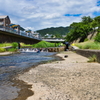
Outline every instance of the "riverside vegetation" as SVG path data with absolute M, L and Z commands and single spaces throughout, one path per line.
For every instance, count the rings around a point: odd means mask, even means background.
M 85 41 L 87 42 L 75 43 L 75 46 L 79 47 L 81 49 L 87 49 L 100 50 L 100 43 L 99 42 L 91 41 Z
M 20 42 L 21 48 L 26 47 L 39 48 L 45 48 L 52 47 L 56 47 L 60 46 L 61 43 L 55 43 L 57 44 L 44 41 L 42 41 L 36 44 L 31 44 L 33 45 L 21 43 Z M 16 42 L 12 42 L 14 43 L 4 43 L 0 44 L 0 52 L 3 52 L 7 51 L 12 52 L 16 52 L 18 49 L 18 43 Z M 11 46 L 13 47 L 7 50 L 4 48 L 1 47 L 8 47 L 6 46 Z

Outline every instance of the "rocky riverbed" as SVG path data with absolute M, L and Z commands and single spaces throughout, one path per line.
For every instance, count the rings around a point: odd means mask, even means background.
M 17 79 L 18 79 L 22 80 L 28 84 L 32 85 L 32 87 L 31 89 L 34 93 L 35 94 L 27 98 L 27 100 L 100 100 L 100 64 L 98 63 L 88 63 L 88 58 L 86 58 L 73 52 L 68 51 L 66 52 L 62 52 L 56 55 L 61 57 L 65 60 L 60 61 L 48 62 L 50 63 L 38 65 L 37 67 L 33 68 L 27 72 L 26 72 L 23 74 L 18 76 Z M 66 58 L 65 56 L 66 54 Z

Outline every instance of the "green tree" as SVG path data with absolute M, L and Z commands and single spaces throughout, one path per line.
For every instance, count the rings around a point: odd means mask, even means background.
M 92 18 L 84 16 L 83 18 L 82 16 L 82 21 L 77 23 L 75 22 L 74 22 L 70 25 L 70 29 L 71 28 L 69 33 L 68 33 L 66 37 L 66 41 L 72 42 L 73 41 L 79 39 L 77 38 L 81 38 L 80 41 L 81 42 L 83 42 L 85 39 L 85 37 L 86 39 L 89 33 L 90 30 L 91 32 L 92 28 L 90 27 L 90 23 L 93 21 Z
M 92 27 L 95 32 L 95 28 L 99 25 L 98 24 L 94 19 L 91 23 L 91 29 Z
M 100 31 L 100 16 L 98 16 L 93 19 L 96 21 L 98 29 L 98 34 Z
M 95 38 L 96 43 L 97 42 L 100 42 L 100 33 L 98 33 Z
M 99 25 L 100 21 L 100 16 L 98 16 L 93 19 L 97 22 L 98 22 Z
M 82 21 L 84 24 L 88 24 L 92 22 L 93 20 L 90 16 L 86 17 L 85 15 L 83 18 L 82 16 Z

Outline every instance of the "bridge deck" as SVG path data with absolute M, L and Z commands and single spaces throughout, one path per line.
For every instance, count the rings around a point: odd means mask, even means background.
M 0 43 L 9 42 L 23 42 L 27 44 L 32 44 L 40 42 L 41 40 L 40 38 L 30 37 L 32 36 L 23 35 L 20 33 L 14 32 L 16 33 L 12 32 L 11 32 L 7 30 L 1 30 L 0 28 Z

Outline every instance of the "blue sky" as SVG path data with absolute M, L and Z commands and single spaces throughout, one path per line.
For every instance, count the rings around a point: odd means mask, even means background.
M 23 27 L 27 29 L 30 29 L 34 31 L 37 30 L 45 28 L 54 27 L 65 26 L 63 27 L 68 26 L 73 22 L 79 22 L 83 16 L 91 16 L 93 18 L 97 16 L 100 16 L 100 0 L 0 0 L 0 15 L 8 15 L 10 18 L 12 23 L 21 25 Z

